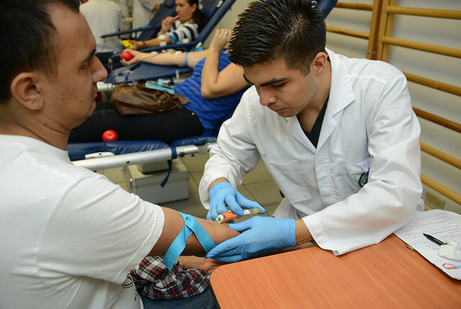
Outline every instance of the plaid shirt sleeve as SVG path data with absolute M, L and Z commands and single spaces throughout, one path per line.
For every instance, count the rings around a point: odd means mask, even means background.
M 209 276 L 204 269 L 189 269 L 178 261 L 177 261 L 170 272 L 162 262 L 164 257 L 156 256 L 150 256 L 144 258 L 142 262 L 136 267 L 130 271 L 137 289 L 140 294 L 151 299 L 168 300 L 188 298 L 199 294 L 205 291 L 209 285 Z

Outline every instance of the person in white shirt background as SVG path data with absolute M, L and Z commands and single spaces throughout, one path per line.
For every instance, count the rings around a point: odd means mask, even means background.
M 416 210 L 423 210 L 422 185 L 420 178 L 421 160 L 419 141 L 420 125 L 413 111 L 405 77 L 399 70 L 387 63 L 362 59 L 347 58 L 325 48 L 326 32 L 324 17 L 319 11 L 315 1 L 297 0 L 259 0 L 241 15 L 230 43 L 230 61 L 243 68 L 245 78 L 252 87 L 244 94 L 232 118 L 222 125 L 218 138 L 219 147 L 212 148 L 199 189 L 202 202 L 209 209 L 207 218 L 213 220 L 228 208 L 240 215 L 244 214 L 242 208 L 260 208 L 262 214 L 265 210 L 260 205 L 243 197 L 236 189 L 242 182 L 242 177 L 254 168 L 261 158 L 285 197 L 272 217 L 255 217 L 229 227 L 244 233 L 215 247 L 205 256 L 225 262 L 234 262 L 262 253 L 314 241 L 322 248 L 339 255 L 367 246 L 378 243 L 406 223 Z
M 101 53 L 119 51 L 123 50 L 122 40 L 116 36 L 105 38 L 101 38 L 101 35 L 120 31 L 122 27 L 122 13 L 119 5 L 113 1 L 109 0 L 82 0 L 82 5 L 80 5 L 80 11 L 85 18 L 96 40 L 96 52 Z
M 158 10 L 159 6 L 163 1 L 161 0 L 133 0 L 133 19 L 134 17 L 133 25 L 133 29 L 140 28 L 149 23 L 155 13 L 156 10 Z
M 113 36 L 105 38 L 101 38 L 101 35 L 118 32 L 122 27 L 122 13 L 119 5 L 113 1 L 109 0 L 82 0 L 82 3 L 79 8 L 81 13 L 85 18 L 93 34 L 96 41 L 96 55 L 103 64 L 107 71 L 109 70 L 108 63 L 109 59 L 113 54 L 114 52 L 118 52 L 123 50 L 122 40 L 117 36 Z

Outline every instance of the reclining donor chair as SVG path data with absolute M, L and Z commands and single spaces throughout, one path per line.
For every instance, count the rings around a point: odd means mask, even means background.
M 202 146 L 206 144 L 216 142 L 216 138 L 219 130 L 220 124 L 213 134 L 208 136 L 200 136 L 183 139 L 176 141 L 170 145 L 159 141 L 127 141 L 105 142 L 69 143 L 68 148 L 69 157 L 75 164 L 83 166 L 93 170 L 102 169 L 133 164 L 138 164 L 144 162 L 174 159 L 178 155 L 189 155 L 202 152 L 203 146 L 199 150 L 197 146 Z M 181 68 L 174 66 L 163 66 L 144 63 L 139 63 L 128 67 L 124 67 L 114 71 L 110 74 L 101 88 L 111 89 L 111 85 L 126 82 L 133 82 L 140 79 L 155 80 L 161 78 L 166 78 L 176 76 L 180 74 L 192 72 L 190 68 Z M 218 23 L 236 0 L 202 0 L 202 13 L 208 19 L 201 32 L 195 41 L 185 44 L 175 44 L 175 48 L 191 49 L 198 44 L 202 44 Z M 149 153 L 146 159 L 146 151 L 162 150 L 157 154 Z M 119 155 L 135 154 L 132 159 L 125 159 L 128 157 Z M 97 160 L 84 160 L 90 158 L 100 158 Z M 109 159 L 100 159 L 108 156 L 113 156 Z M 176 147 L 184 147 L 175 151 Z M 223 121 L 232 116 L 228 115 Z M 167 0 L 163 3 L 169 4 Z M 140 159 L 134 159 L 135 156 Z
M 118 36 L 126 34 L 130 34 L 134 33 L 135 37 L 133 38 L 138 41 L 148 40 L 156 36 L 160 30 L 162 25 L 162 21 L 167 17 L 173 16 L 176 14 L 175 7 L 176 9 L 175 0 L 164 0 L 159 9 L 152 18 L 149 23 L 144 27 L 128 30 L 121 31 L 113 33 L 109 33 L 101 36 L 101 38 L 105 38 L 109 37 Z
M 67 150 L 73 164 L 87 168 L 94 171 L 117 167 L 122 167 L 126 182 L 131 192 L 152 203 L 162 203 L 189 198 L 188 174 L 187 169 L 180 160 L 173 160 L 179 157 L 191 156 L 208 153 L 211 148 L 217 146 L 216 139 L 221 124 L 219 124 L 212 135 L 205 135 L 186 138 L 174 141 L 170 145 L 164 142 L 152 140 L 96 142 L 80 143 L 68 143 Z M 223 121 L 227 120 L 232 114 L 228 114 Z
M 163 46 L 147 48 L 140 50 L 143 52 L 166 52 L 167 50 L 182 51 L 190 51 L 196 48 L 200 48 L 204 43 L 213 30 L 222 18 L 232 6 L 236 0 L 202 0 L 200 3 L 202 7 L 201 11 L 206 21 L 197 38 L 191 42 L 175 44 Z M 136 68 L 142 72 L 139 77 L 135 77 L 135 74 L 131 79 L 126 79 L 115 78 L 111 79 L 111 83 L 127 82 L 139 79 L 155 79 L 156 77 L 155 71 L 151 71 L 150 65 L 146 63 L 142 63 Z M 156 36 L 160 28 L 154 31 L 153 28 L 149 28 L 153 36 L 146 38 L 144 32 L 137 40 L 143 41 Z M 120 68 L 112 71 L 109 77 L 110 78 L 114 75 L 120 75 L 124 72 L 125 68 Z M 109 67 L 111 67 L 111 62 L 118 61 L 120 53 L 115 53 L 109 60 Z M 103 37 L 112 36 L 116 34 L 110 34 L 102 36 Z M 169 0 L 165 0 L 166 4 Z
M 218 23 L 232 6 L 236 0 L 201 0 L 202 9 L 202 13 L 206 20 L 205 24 L 196 39 L 191 42 L 147 48 L 140 50 L 143 52 L 156 52 L 179 51 L 190 51 L 201 47 Z M 115 84 L 134 81 L 140 79 L 155 79 L 170 76 L 178 70 L 180 74 L 192 72 L 192 70 L 188 68 L 166 67 L 162 69 L 147 63 L 138 63 L 128 78 L 127 79 L 124 73 L 128 68 L 119 68 L 111 71 L 107 79 L 110 83 Z M 109 63 L 119 60 L 120 53 L 116 53 L 109 59 Z M 161 71 L 159 76 L 158 71 Z

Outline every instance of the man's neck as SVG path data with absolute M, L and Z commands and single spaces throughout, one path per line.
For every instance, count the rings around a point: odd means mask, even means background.
M 34 112 L 26 109 L 23 109 L 12 111 L 7 104 L 3 105 L 0 105 L 0 134 L 23 136 L 33 138 L 53 146 L 62 150 L 66 150 L 67 148 L 68 134 L 55 129 L 47 123 L 36 116 L 30 114 Z
M 331 81 L 331 66 L 330 62 L 327 62 L 326 72 L 320 77 L 319 82 L 319 86 L 314 96 L 307 106 L 297 115 L 298 120 L 301 126 L 304 131 L 311 132 L 312 129 L 328 97 L 329 97 Z

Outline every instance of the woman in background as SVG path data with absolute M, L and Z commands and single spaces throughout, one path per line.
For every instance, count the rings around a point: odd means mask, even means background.
M 156 38 L 144 41 L 140 41 L 128 40 L 128 42 L 133 44 L 132 49 L 137 50 L 150 47 L 156 47 L 162 45 L 171 45 L 183 42 L 186 38 L 190 42 L 196 39 L 204 23 L 204 18 L 198 6 L 198 0 L 175 0 L 176 8 L 176 17 L 167 17 L 162 22 L 162 27 Z M 162 44 L 161 42 L 166 42 Z

